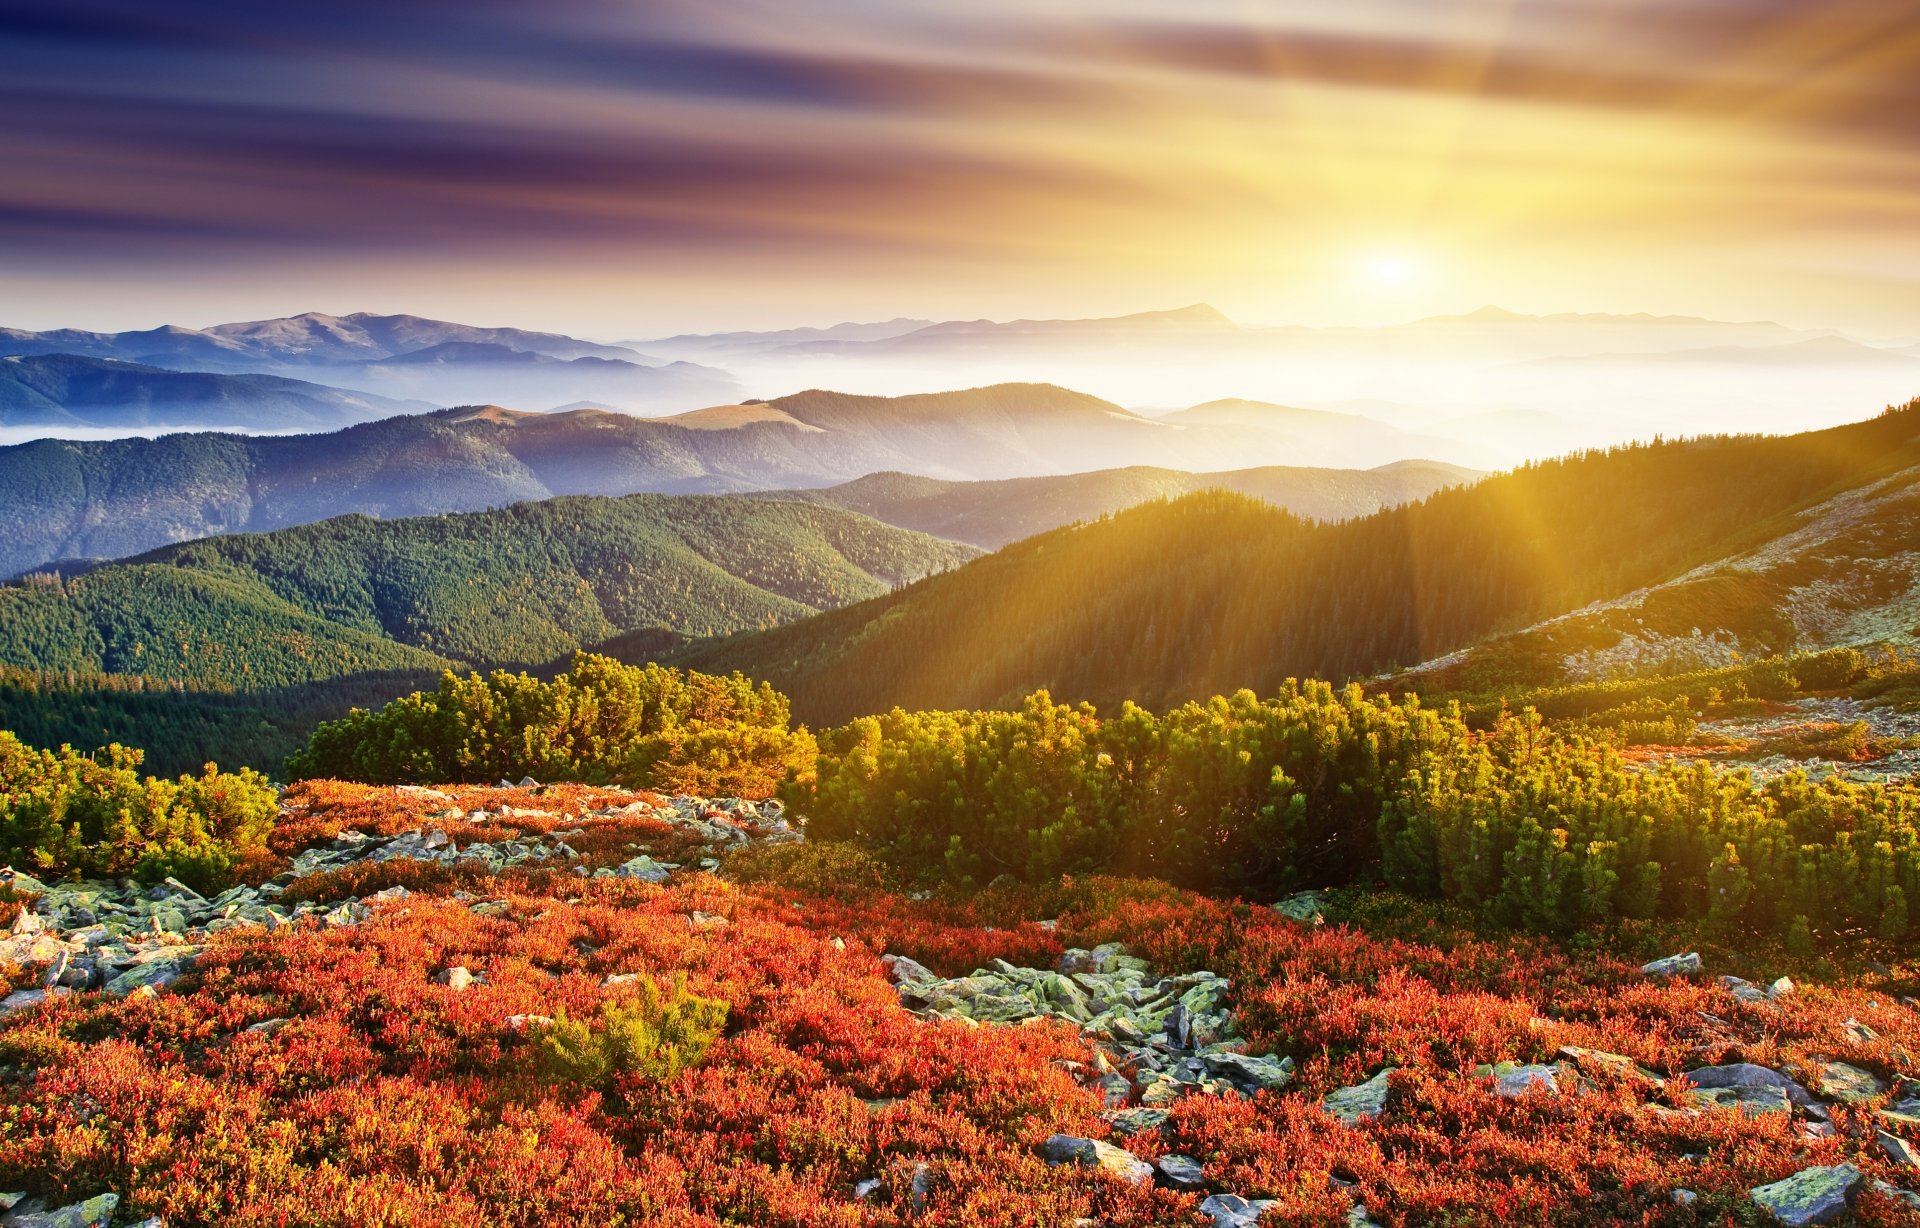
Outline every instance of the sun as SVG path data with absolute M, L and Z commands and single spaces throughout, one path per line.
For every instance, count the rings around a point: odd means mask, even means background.
M 1407 254 L 1395 252 L 1376 252 L 1365 257 L 1361 263 L 1361 271 L 1366 281 L 1377 287 L 1386 288 L 1404 287 L 1417 279 L 1419 272 L 1418 263 Z

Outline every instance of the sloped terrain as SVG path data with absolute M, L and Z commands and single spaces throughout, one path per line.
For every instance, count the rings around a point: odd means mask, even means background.
M 123 674 L 258 690 L 371 672 L 543 662 L 622 632 L 659 626 L 690 636 L 768 626 L 876 594 L 972 557 L 973 550 L 831 508 L 727 498 L 632 496 L 622 499 L 565 499 L 461 516 L 379 521 L 360 515 L 270 534 L 229 536 L 178 546 L 60 580 L 35 579 L 0 588 L 0 662 L 24 669 Z
M 1684 672 L 1788 653 L 1814 653 L 1838 647 L 1881 645 L 1910 649 L 1920 637 L 1920 468 L 1909 467 L 1847 490 L 1776 524 L 1765 540 L 1663 582 L 1567 614 L 1406 675 L 1411 684 L 1425 677 L 1456 679 L 1505 661 L 1525 662 L 1535 686 Z
M 699 668 L 741 669 L 785 689 L 805 718 L 827 724 L 899 706 L 934 709 L 1014 706 L 1036 688 L 1112 707 L 1127 699 L 1157 708 L 1247 686 L 1266 695 L 1294 677 L 1357 678 L 1464 649 L 1546 617 L 1681 576 L 1705 562 L 1772 539 L 1803 511 L 1847 491 L 1864 489 L 1920 461 L 1920 405 L 1852 426 L 1788 437 L 1723 437 L 1631 447 L 1539 464 L 1355 520 L 1314 526 L 1241 497 L 1212 493 L 1131 509 L 1102 522 L 1046 533 L 886 597 L 787 627 L 698 647 L 686 659 Z M 1774 595 L 1763 591 L 1747 604 L 1717 594 L 1704 600 L 1706 608 L 1764 618 Z M 1527 657 L 1483 684 L 1546 685 Z M 1905 591 L 1896 566 L 1881 581 Z

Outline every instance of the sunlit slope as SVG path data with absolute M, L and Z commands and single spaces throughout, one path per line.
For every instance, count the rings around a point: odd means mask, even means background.
M 770 632 L 701 647 L 688 659 L 703 668 L 741 668 L 788 690 L 805 718 L 824 723 L 891 707 L 995 706 L 1037 687 L 1108 704 L 1130 699 L 1152 706 L 1246 686 L 1268 691 L 1288 676 L 1358 677 L 1422 661 L 1548 617 L 1665 580 L 1778 535 L 1800 510 L 1920 462 L 1920 403 L 1862 424 L 1790 437 L 1724 437 L 1632 447 L 1543 463 L 1344 524 L 1314 525 L 1239 495 L 1205 494 L 1137 508 L 1096 523 L 1044 534 L 895 594 Z
M 1552 685 L 1713 668 L 1780 654 L 1883 644 L 1910 647 L 1920 640 L 1920 465 L 1845 490 L 1779 524 L 1780 534 L 1754 547 L 1730 553 L 1674 578 L 1536 625 L 1407 673 L 1405 683 L 1426 691 Z
M 357 516 L 266 534 L 214 538 L 166 549 L 54 583 L 25 582 L 0 589 L 0 663 L 28 669 L 130 674 L 254 689 L 303 683 L 365 672 L 542 661 L 638 627 L 663 627 L 684 635 L 712 635 L 770 626 L 878 593 L 972 557 L 973 550 L 835 509 L 722 497 L 640 495 L 623 498 L 566 498 L 483 513 L 386 521 Z

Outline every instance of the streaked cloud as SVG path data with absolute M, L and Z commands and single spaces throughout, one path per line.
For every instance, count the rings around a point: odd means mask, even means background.
M 709 306 L 748 297 L 763 319 L 860 310 L 1033 315 L 1044 304 L 1090 311 L 1206 298 L 1279 316 L 1402 310 L 1402 303 L 1344 285 L 1336 272 L 1375 248 L 1416 248 L 1437 277 L 1407 290 L 1406 308 L 1529 298 L 1520 305 L 1704 310 L 1759 294 L 1758 314 L 1800 305 L 1900 328 L 1907 276 L 1861 272 L 1860 247 L 1920 241 L 1920 0 L 1184 0 L 981 0 L 965 7 L 917 0 L 563 0 L 534 6 L 490 0 L 282 5 L 220 1 L 0 0 L 0 259 L 34 287 L 44 311 L 82 308 L 88 295 L 193 275 L 210 310 L 245 293 L 249 272 L 271 262 L 279 292 L 337 293 L 353 269 L 390 301 L 416 279 L 468 286 L 487 268 L 571 293 L 581 328 L 642 288 Z M 1622 265 L 1644 264 L 1638 304 Z

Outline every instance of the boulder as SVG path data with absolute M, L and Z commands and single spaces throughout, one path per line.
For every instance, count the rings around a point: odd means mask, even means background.
M 1643 965 L 1640 970 L 1645 976 L 1665 978 L 1696 975 L 1701 971 L 1702 963 L 1700 955 L 1696 952 L 1689 952 L 1661 958 Z
M 1895 1080 L 1891 1102 L 1877 1112 L 1881 1118 L 1896 1125 L 1920 1127 L 1920 1080 L 1901 1077 Z
M 1884 1131 L 1876 1131 L 1876 1145 L 1883 1155 L 1892 1163 L 1898 1166 L 1920 1168 L 1920 1150 L 1903 1138 Z
M 1191 1156 L 1178 1153 L 1170 1153 L 1159 1158 L 1154 1165 L 1165 1184 L 1177 1190 L 1196 1191 L 1205 1188 L 1204 1167 L 1200 1161 Z
M 1092 1167 L 1135 1184 L 1150 1184 L 1154 1178 L 1155 1168 L 1130 1152 L 1103 1141 L 1063 1134 L 1054 1134 L 1042 1145 L 1042 1155 L 1050 1164 Z
M 1272 1200 L 1249 1200 L 1234 1194 L 1212 1195 L 1200 1204 L 1199 1211 L 1211 1217 L 1215 1228 L 1254 1228 L 1262 1214 L 1276 1203 Z
M 1640 1084 L 1646 1087 L 1659 1087 L 1665 1082 L 1657 1073 L 1640 1065 L 1632 1057 L 1565 1044 L 1559 1048 L 1557 1056 L 1573 1063 L 1582 1073 L 1592 1076 L 1606 1076 Z
M 1273 905 L 1274 910 L 1294 921 L 1311 925 L 1323 924 L 1327 905 L 1323 894 L 1315 889 L 1296 893 L 1281 900 Z
M 1713 1089 L 1748 1088 L 1779 1088 L 1795 1106 L 1816 1111 L 1819 1106 L 1809 1091 L 1786 1075 L 1766 1067 L 1748 1063 L 1734 1063 L 1715 1067 L 1706 1067 L 1687 1072 L 1681 1077 L 1695 1088 Z
M 1808 1167 L 1783 1180 L 1753 1188 L 1749 1193 L 1752 1200 L 1781 1223 L 1793 1228 L 1832 1222 L 1847 1213 L 1851 1198 L 1864 1179 L 1861 1170 L 1848 1162 L 1838 1165 Z
M 1277 1090 L 1287 1085 L 1293 1078 L 1294 1064 L 1291 1058 L 1256 1057 L 1228 1051 L 1205 1053 L 1201 1059 L 1207 1069 L 1241 1086 L 1262 1090 Z
M 1886 1084 L 1871 1072 L 1843 1062 L 1831 1062 L 1823 1070 L 1817 1082 L 1818 1092 L 1827 1099 L 1849 1104 L 1862 1104 L 1879 1098 L 1886 1090 Z
M 1384 1110 L 1389 1092 L 1388 1079 L 1394 1068 L 1386 1067 L 1364 1083 L 1341 1088 L 1327 1094 L 1322 1100 L 1322 1110 L 1348 1127 L 1356 1126 L 1363 1120 L 1379 1116 Z
M 1556 1067 L 1536 1064 L 1523 1064 L 1504 1061 L 1493 1065 L 1476 1067 L 1476 1077 L 1493 1079 L 1493 1094 L 1509 1098 L 1519 1098 L 1537 1087 L 1551 1094 L 1559 1092 Z
M 462 965 L 457 965 L 433 974 L 432 981 L 436 984 L 445 986 L 456 991 L 465 990 L 475 983 L 476 979 L 469 969 Z
M 98 1228 L 109 1223 L 120 1201 L 119 1194 L 103 1193 L 92 1198 L 54 1210 L 26 1213 L 15 1211 L 7 1215 L 3 1221 L 8 1228 Z
M 613 876 L 632 879 L 652 884 L 660 884 L 666 882 L 670 876 L 670 870 L 647 855 L 642 854 L 624 863 L 612 871 Z
M 1771 1086 L 1744 1086 L 1734 1087 L 1694 1089 L 1685 1093 L 1688 1105 L 1703 1109 L 1738 1110 L 1750 1117 L 1757 1117 L 1772 1113 L 1791 1114 L 1792 1106 L 1784 1089 Z

